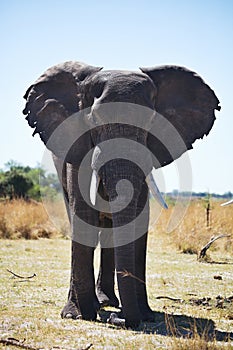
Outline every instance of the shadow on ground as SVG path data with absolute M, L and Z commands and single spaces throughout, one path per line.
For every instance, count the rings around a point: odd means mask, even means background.
M 215 329 L 215 325 L 213 321 L 209 319 L 200 318 L 196 318 L 184 315 L 173 315 L 162 312 L 154 312 L 154 322 L 148 322 L 142 323 L 136 331 L 145 333 L 150 334 L 154 334 L 166 336 L 171 336 L 188 338 L 192 338 L 198 335 L 199 336 L 207 341 L 211 341 L 215 340 L 220 341 L 224 341 L 233 340 L 233 332 L 223 332 Z M 101 309 L 99 313 L 101 322 L 106 322 L 112 312 Z M 116 313 L 121 317 L 120 316 L 120 312 Z

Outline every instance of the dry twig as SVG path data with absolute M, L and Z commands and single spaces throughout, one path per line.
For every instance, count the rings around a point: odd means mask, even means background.
M 167 296 L 157 296 L 156 299 L 166 299 L 177 302 L 181 302 L 182 304 L 183 300 L 179 298 L 175 298 Z
M 33 275 L 25 277 L 23 276 L 19 276 L 21 275 L 16 274 L 12 271 L 8 269 L 6 270 L 13 275 L 15 277 L 22 279 L 31 279 L 35 277 L 36 276 L 35 272 Z
M 6 345 L 11 345 L 17 347 L 24 348 L 22 349 L 35 350 L 40 350 L 40 348 L 35 347 L 25 344 L 23 340 L 23 342 L 18 340 L 14 338 L 8 338 L 6 339 L 0 339 L 0 343 Z
M 141 279 L 134 275 L 130 272 L 129 272 L 126 270 L 122 271 L 118 271 L 117 274 L 120 274 L 123 278 L 128 277 L 134 278 L 135 279 L 144 284 L 145 284 L 145 281 L 141 280 Z
M 0 339 L 0 344 L 9 345 L 16 346 L 14 347 L 19 347 L 24 349 L 33 350 L 42 350 L 43 348 L 34 347 L 29 345 L 25 344 L 25 340 L 23 341 L 17 340 L 19 339 L 12 338 L 8 338 L 6 339 Z M 89 350 L 93 345 L 94 344 L 90 344 L 86 346 L 88 347 L 82 348 L 79 350 Z M 57 349 L 63 349 L 65 348 L 55 347 Z
M 88 350 L 94 345 L 92 343 L 90 344 L 85 348 L 81 349 L 82 350 Z

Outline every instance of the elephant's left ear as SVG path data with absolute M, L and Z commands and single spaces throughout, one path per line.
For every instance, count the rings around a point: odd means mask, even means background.
M 63 140 L 72 139 L 71 136 L 75 130 L 72 122 L 63 124 L 70 116 L 75 115 L 77 120 L 76 127 L 80 126 L 82 122 L 81 117 L 75 114 L 80 110 L 81 100 L 81 85 L 87 78 L 99 72 L 102 68 L 91 66 L 81 62 L 75 61 L 68 61 L 51 67 L 44 72 L 27 90 L 24 96 L 26 100 L 26 104 L 23 112 L 30 127 L 35 128 L 33 135 L 38 133 L 41 139 L 45 144 L 58 158 L 64 150 L 64 144 L 58 139 L 55 143 L 55 136 L 51 139 L 51 135 L 59 135 L 55 131 L 59 130 L 59 125 L 66 125 L 66 129 L 64 126 Z M 77 157 L 85 154 L 90 147 L 90 135 L 87 134 L 86 137 L 80 138 L 80 142 L 75 143 L 78 149 L 75 160 L 77 163 Z M 69 155 L 69 160 L 72 161 L 70 154 Z M 68 120 L 74 120 L 72 118 Z
M 61 63 L 51 67 L 44 72 L 35 82 L 35 83 L 28 88 L 24 96 L 27 101 L 26 107 L 23 113 L 27 114 L 31 107 L 34 109 L 39 107 L 38 100 L 39 97 L 40 103 L 43 105 L 42 100 L 42 94 L 44 99 L 54 99 L 62 105 L 63 105 L 69 114 L 73 113 L 78 111 L 79 105 L 79 98 L 78 98 L 80 91 L 80 83 L 90 76 L 96 73 L 102 69 L 102 67 L 96 67 L 86 64 L 82 62 L 74 61 L 66 61 L 68 62 Z
M 175 129 L 183 141 L 183 147 L 181 142 L 177 142 L 173 134 L 173 155 L 169 154 L 170 149 L 166 151 L 166 144 L 162 145 L 163 141 L 157 141 L 153 136 L 149 136 L 148 141 L 148 146 L 156 156 L 157 154 L 159 162 L 162 166 L 167 165 L 187 150 L 192 148 L 192 145 L 196 139 L 203 138 L 203 136 L 208 134 L 212 127 L 215 120 L 215 109 L 220 111 L 219 101 L 214 92 L 197 74 L 183 67 L 175 66 L 162 66 L 153 68 L 140 68 L 142 72 L 148 75 L 152 80 L 157 88 L 157 95 L 155 103 L 155 110 L 169 122 Z M 163 136 L 164 140 L 171 138 L 171 128 L 167 127 L 170 131 L 163 130 Z M 158 149 L 161 149 L 160 155 Z

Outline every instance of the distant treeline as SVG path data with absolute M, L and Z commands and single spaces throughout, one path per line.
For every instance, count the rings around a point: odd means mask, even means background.
M 208 198 L 225 199 L 230 199 L 233 197 L 233 193 L 230 191 L 225 192 L 224 194 L 220 194 L 207 192 L 180 192 L 176 189 L 171 192 L 167 192 L 166 195 L 167 196 L 172 198 L 176 198 L 178 195 L 184 197 L 189 197 L 191 196 L 197 198 Z
M 18 198 L 33 199 L 39 201 L 42 195 L 46 194 L 46 197 L 54 198 L 60 190 L 60 186 L 59 181 L 56 174 L 46 174 L 46 172 L 43 168 L 39 167 L 32 168 L 28 166 L 23 166 L 18 163 L 14 161 L 9 161 L 5 166 L 4 170 L 0 168 L 0 199 L 13 199 Z
M 28 166 L 24 166 L 14 161 L 9 161 L 5 166 L 4 170 L 0 168 L 0 199 L 11 199 L 18 198 L 33 199 L 39 201 L 44 194 L 48 198 L 54 199 L 61 190 L 60 184 L 57 175 L 53 173 L 47 174 L 43 168 L 39 166 L 33 168 Z M 177 196 L 186 197 L 208 198 L 225 199 L 230 199 L 233 197 L 233 193 L 229 191 L 223 194 L 219 194 L 206 192 L 198 192 L 194 193 L 186 192 L 180 192 L 177 190 L 173 190 L 172 192 L 166 193 L 166 197 L 173 199 L 177 198 Z

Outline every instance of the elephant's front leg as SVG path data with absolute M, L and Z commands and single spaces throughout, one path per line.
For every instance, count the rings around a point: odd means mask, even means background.
M 82 318 L 88 320 L 95 320 L 99 306 L 99 303 L 95 291 L 95 286 L 93 260 L 94 250 L 98 242 L 99 224 L 99 212 L 90 207 L 83 197 L 80 191 L 78 181 L 78 169 L 70 164 L 67 167 L 67 191 L 69 198 L 69 209 L 71 225 L 72 243 L 71 270 L 70 288 L 67 303 L 61 313 L 61 317 L 72 318 Z
M 123 314 L 125 319 L 125 327 L 136 328 L 139 324 L 142 318 L 141 315 L 138 302 L 135 274 L 136 273 L 135 266 L 135 233 L 136 205 L 137 199 L 133 199 L 128 207 L 120 212 L 113 214 L 113 230 L 115 246 L 115 260 L 119 292 L 121 301 Z M 118 324 L 114 320 L 112 324 Z
M 73 318 L 75 319 L 80 318 L 88 320 L 96 320 L 96 311 L 98 307 L 98 302 L 94 290 L 95 287 L 94 276 L 93 262 L 94 248 L 83 245 L 73 240 L 72 243 L 72 252 L 71 275 L 70 288 L 69 292 L 68 301 L 62 311 L 61 316 L 64 318 Z
M 150 307 L 149 307 L 147 294 L 146 281 L 146 257 L 147 241 L 147 237 L 148 233 L 147 232 L 135 242 L 135 248 L 136 256 L 135 254 L 136 264 L 135 271 L 137 296 L 140 312 L 142 317 L 142 321 L 145 321 L 150 322 L 154 321 L 154 313 Z
M 138 238 L 135 242 L 135 269 L 136 281 L 137 297 L 139 306 L 143 321 L 154 321 L 154 314 L 149 306 L 148 301 L 146 283 L 146 260 L 147 242 L 149 219 L 149 205 L 148 190 L 146 182 L 143 182 L 142 189 L 139 198 L 137 208 L 137 215 L 140 219 L 136 228 L 136 235 Z

